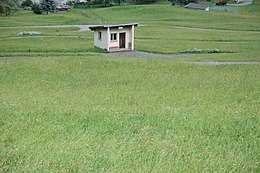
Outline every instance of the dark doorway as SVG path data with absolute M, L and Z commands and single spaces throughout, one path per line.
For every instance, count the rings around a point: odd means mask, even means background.
M 126 34 L 124 33 L 119 33 L 119 48 L 125 48 L 125 38 Z

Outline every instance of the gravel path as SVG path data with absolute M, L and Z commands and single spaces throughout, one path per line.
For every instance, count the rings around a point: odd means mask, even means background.
M 0 26 L 0 28 L 66 28 L 75 27 L 79 28 L 78 32 L 85 31 L 90 31 L 90 28 L 88 27 L 95 26 L 99 26 L 97 25 L 58 25 L 54 26 L 18 26 L 10 27 Z M 216 29 L 204 28 L 200 28 L 184 26 L 173 26 L 173 27 L 182 29 L 195 30 L 202 30 L 200 31 L 206 30 L 210 31 L 227 32 L 245 32 L 256 33 L 260 33 L 259 31 L 254 31 L 238 30 L 232 30 Z M 149 26 L 158 26 L 156 25 L 147 25 L 139 24 L 138 27 Z
M 132 57 L 149 58 L 180 58 L 192 56 L 195 54 L 160 54 L 152 53 L 137 51 L 125 51 L 123 52 L 115 52 L 104 54 L 106 56 L 113 56 L 128 57 Z
M 168 58 L 182 58 L 192 56 L 195 54 L 167 54 L 169 55 L 161 54 L 157 54 L 144 52 L 136 51 L 129 51 L 128 52 L 124 52 L 104 53 L 96 53 L 92 52 L 80 53 L 83 55 L 90 54 L 107 56 L 114 57 L 129 57 L 148 58 L 153 58 L 157 59 Z M 219 65 L 260 65 L 260 62 L 244 61 L 194 61 L 196 62 L 188 61 L 183 61 L 183 63 L 193 64 L 202 65 L 214 66 Z M 9 59 L 24 59 L 33 58 L 31 59 L 38 58 L 44 58 L 42 59 L 49 58 L 71 58 L 68 56 L 8 56 L 6 57 L 0 57 L 0 60 Z
M 155 58 L 159 59 L 166 58 L 182 58 L 192 56 L 196 54 L 158 54 L 145 52 L 135 51 L 124 51 L 126 52 L 122 52 L 104 53 L 100 53 L 90 52 L 78 53 L 82 55 L 91 54 L 98 55 L 112 57 L 128 57 L 145 58 Z M 15 56 L 11 57 L 0 57 L 0 59 L 12 59 L 35 58 L 64 58 L 64 56 L 45 56 L 47 57 L 41 56 Z
M 75 27 L 79 28 L 79 31 L 90 31 L 89 27 L 94 26 L 98 26 L 96 25 L 58 25 L 54 26 L 26 26 L 10 27 L 0 27 L 1 28 L 66 28 Z

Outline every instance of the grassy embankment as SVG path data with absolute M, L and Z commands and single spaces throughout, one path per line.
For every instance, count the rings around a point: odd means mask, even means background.
M 258 172 L 259 118 L 259 65 L 238 65 L 204 66 L 180 63 L 174 59 L 148 59 L 103 57 L 99 55 L 74 56 L 93 47 L 92 39 L 84 38 L 43 38 L 9 39 L 25 29 L 0 29 L 0 43 L 1 55 L 39 55 L 43 53 L 49 55 L 75 55 L 67 58 L 12 59 L 0 61 L 0 129 L 1 133 L 0 148 L 0 170 L 19 172 L 122 172 Z M 126 7 L 123 11 L 117 7 L 102 9 L 92 9 L 92 12 L 105 17 L 108 22 L 122 22 L 112 18 L 113 13 L 119 15 L 123 22 L 141 22 L 148 26 L 136 28 L 136 46 L 140 50 L 168 53 L 182 52 L 194 48 L 215 48 L 237 52 L 229 54 L 202 55 L 185 59 L 250 60 L 259 61 L 259 41 L 256 33 L 247 30 L 258 30 L 256 13 L 248 13 L 251 7 L 246 7 L 244 14 L 208 13 L 186 10 L 160 5 Z M 32 29 L 43 32 L 45 36 L 92 36 L 91 32 L 75 32 L 74 28 L 66 29 Z M 240 30 L 236 36 L 234 32 L 202 31 L 174 28 L 175 25 L 231 30 L 230 29 Z M 234 20 L 235 26 L 227 25 L 217 26 L 203 23 L 202 15 L 209 16 L 204 19 L 209 23 L 212 16 L 223 16 L 223 22 L 227 24 L 229 20 Z M 174 22 L 173 14 L 182 15 L 186 21 Z M 49 24 L 56 15 L 39 16 L 48 19 L 45 24 Z M 11 16 L 5 24 L 17 22 Z M 247 26 L 246 20 L 253 22 L 254 27 Z M 231 42 L 227 48 L 219 42 Z M 136 13 L 131 16 L 125 15 L 129 10 Z M 74 14 L 80 11 L 70 11 Z M 31 53 L 26 53 L 30 47 Z M 63 21 L 69 17 L 65 15 Z M 7 19 L 0 17 L 1 21 Z M 142 18 L 141 11 L 145 14 Z M 158 14 L 153 11 L 159 10 Z

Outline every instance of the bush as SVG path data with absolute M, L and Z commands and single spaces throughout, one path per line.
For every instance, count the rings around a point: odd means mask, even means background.
M 172 5 L 177 5 L 182 6 L 186 5 L 190 3 L 197 3 L 197 0 L 173 0 L 172 3 Z
M 135 0 L 135 4 L 147 4 L 154 3 L 156 1 L 154 0 Z
M 33 6 L 33 2 L 30 0 L 26 0 L 24 1 L 23 1 L 21 5 L 23 8 L 26 7 L 32 7 Z
M 36 14 L 42 14 L 42 12 L 40 8 L 40 5 L 38 3 L 34 3 L 32 7 L 32 11 Z
M 213 53 L 229 53 L 225 51 L 220 51 L 220 50 L 215 48 L 213 49 L 203 49 L 193 48 L 195 49 L 185 51 L 181 53 L 187 53 L 198 54 Z
M 29 36 L 35 35 L 39 35 L 43 34 L 40 32 L 32 31 L 29 31 L 25 32 L 20 32 L 16 35 L 21 36 Z

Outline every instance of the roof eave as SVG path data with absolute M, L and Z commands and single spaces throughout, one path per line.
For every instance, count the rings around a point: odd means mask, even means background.
M 101 25 L 90 27 L 88 27 L 92 30 L 102 29 L 109 28 L 125 27 L 129 27 L 132 26 L 137 27 L 138 25 L 138 23 L 132 23 L 130 24 L 126 24 L 112 25 Z

